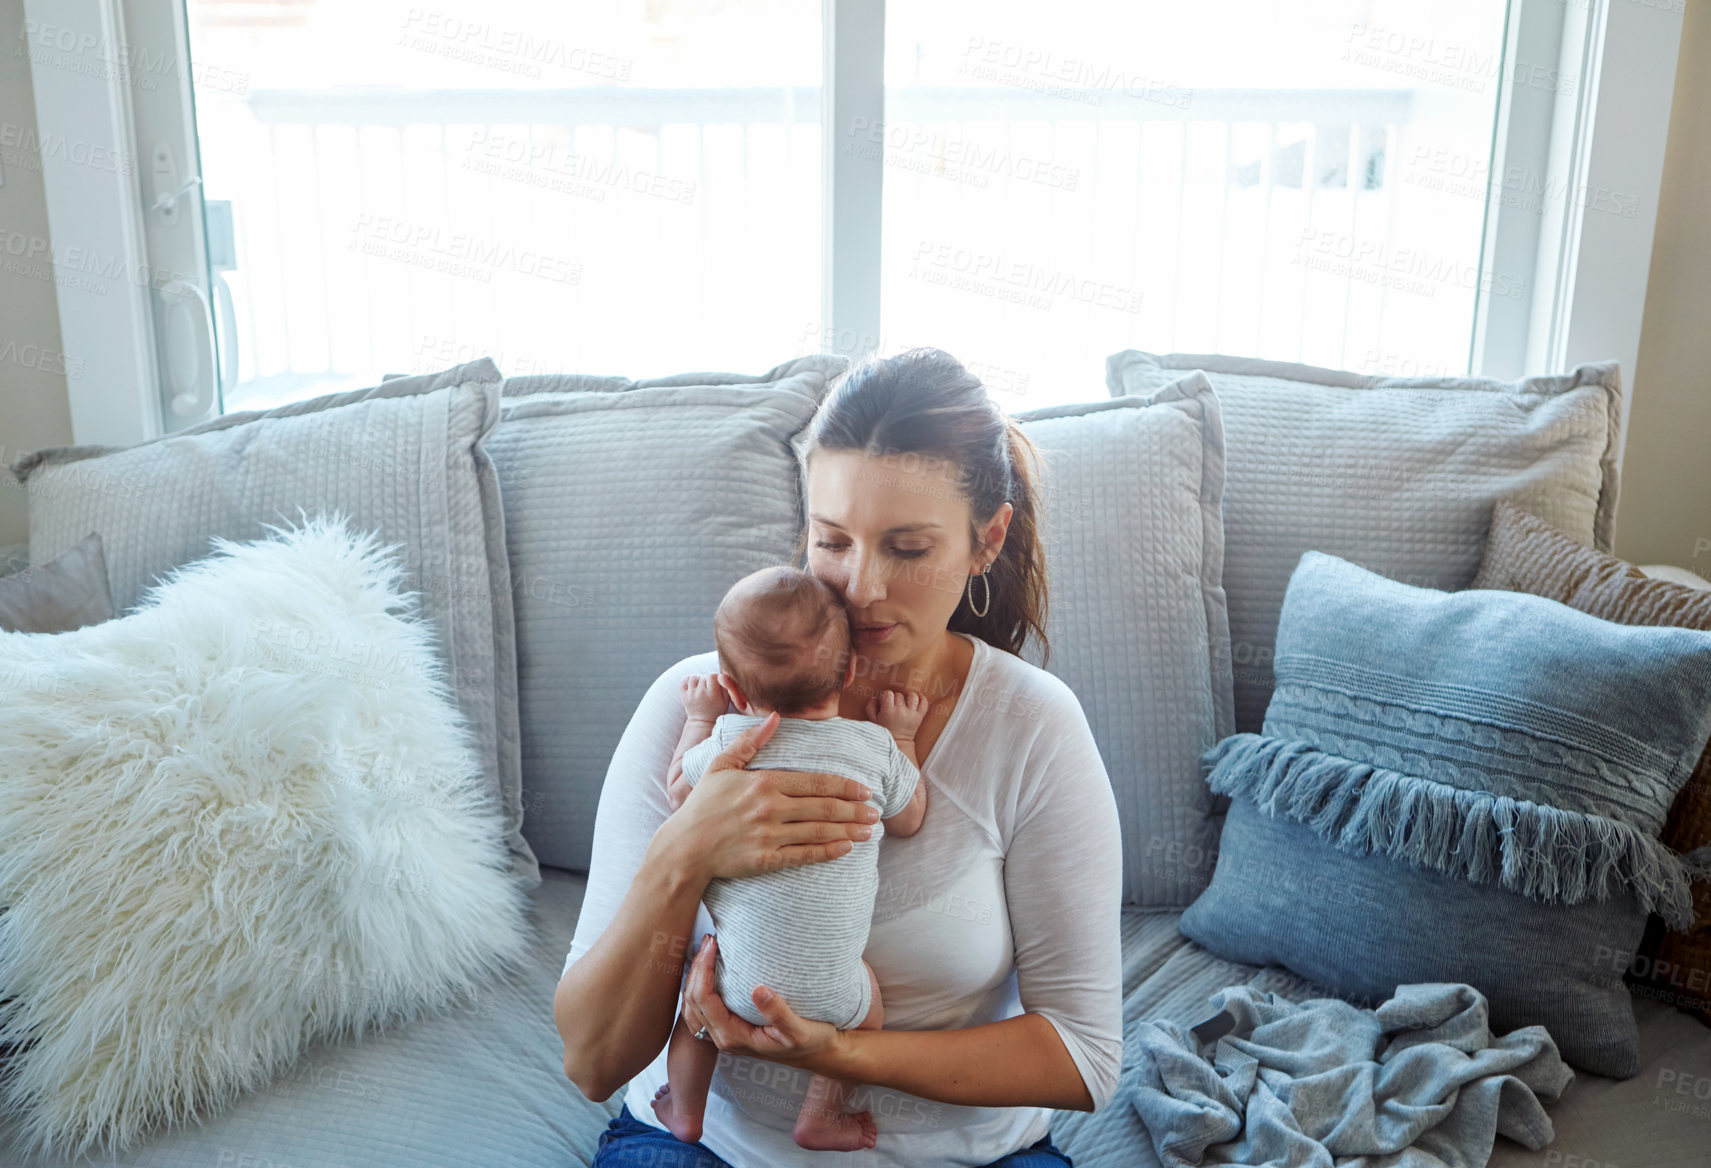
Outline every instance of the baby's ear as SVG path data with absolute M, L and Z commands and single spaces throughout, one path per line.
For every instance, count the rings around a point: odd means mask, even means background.
M 717 676 L 717 680 L 720 687 L 725 693 L 731 704 L 740 709 L 745 705 L 741 689 L 735 678 L 727 672 L 721 671 Z

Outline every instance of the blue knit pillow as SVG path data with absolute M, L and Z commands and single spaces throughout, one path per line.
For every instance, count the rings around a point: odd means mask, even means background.
M 1398 583 L 1333 556 L 1309 550 L 1299 561 L 1286 591 L 1275 654 L 1277 684 L 1260 734 L 1232 734 L 1201 760 L 1213 791 L 1232 796 L 1213 883 L 1182 918 L 1182 932 L 1222 957 L 1253 964 L 1278 964 L 1352 995 L 1387 998 L 1398 983 L 1463 981 L 1485 992 L 1498 1028 L 1545 1024 L 1568 1060 L 1597 1073 L 1626 1078 L 1638 1072 L 1637 1032 L 1622 979 L 1651 910 L 1681 929 L 1691 923 L 1690 883 L 1711 868 L 1711 848 L 1680 857 L 1657 840 L 1671 803 L 1711 736 L 1711 632 L 1616 625 L 1539 596 L 1485 589 L 1450 593 Z M 1298 889 L 1337 890 L 1308 901 Z

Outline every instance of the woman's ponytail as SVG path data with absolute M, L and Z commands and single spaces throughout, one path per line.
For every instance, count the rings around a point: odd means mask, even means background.
M 986 575 L 992 598 L 987 605 L 983 585 L 971 577 L 973 594 L 986 614 L 976 616 L 966 591 L 947 628 L 979 637 L 994 646 L 1019 654 L 1030 634 L 1039 639 L 1043 664 L 1050 654 L 1045 628 L 1048 599 L 1048 586 L 1042 546 L 1042 525 L 1038 491 L 1039 452 L 1016 421 L 1005 415 L 1006 435 L 1007 488 L 1003 494 L 975 500 L 975 515 L 989 518 L 1003 501 L 1011 502 L 1013 510 L 1002 549 Z

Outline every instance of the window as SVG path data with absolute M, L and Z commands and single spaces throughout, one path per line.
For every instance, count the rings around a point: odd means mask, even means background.
M 1029 404 L 1081 398 L 1103 386 L 1102 357 L 1119 349 L 1238 354 L 1372 372 L 1467 373 L 1477 295 L 1510 293 L 1510 276 L 1481 268 L 1485 192 L 1505 40 L 1502 0 L 1280 3 L 1270 0 L 1220 0 L 1194 5 L 1117 5 L 1091 0 L 1039 3 L 985 0 L 893 0 L 887 7 L 886 123 L 851 136 L 865 149 L 885 152 L 883 332 L 980 356 L 990 384 Z
M 788 0 L 588 5 L 451 0 L 408 6 L 337 0 L 267 3 L 187 0 L 191 60 L 197 63 L 195 122 L 206 198 L 217 201 L 234 243 L 215 277 L 230 287 L 227 345 L 235 348 L 235 376 L 224 392 L 226 410 L 264 406 L 397 372 L 427 371 L 490 354 L 507 374 L 749 366 L 799 345 L 818 328 L 818 7 Z
M 1634 363 L 1680 30 L 1679 6 L 1452 0 L 1212 0 L 1200 5 L 944 0 L 429 0 L 90 0 L 97 28 L 54 25 L 44 0 L 25 0 L 41 135 L 107 146 L 136 160 L 128 174 L 99 174 L 43 152 L 55 237 L 107 249 L 164 278 L 113 297 L 58 283 L 65 348 L 91 362 L 71 398 L 78 441 L 129 442 L 206 417 L 491 354 L 507 374 L 554 370 L 645 375 L 714 368 L 756 371 L 797 353 L 893 351 L 920 342 L 949 348 L 1018 409 L 1103 394 L 1102 357 L 1122 347 L 1235 353 L 1392 374 L 1543 372 L 1598 358 Z M 104 45 L 122 24 L 128 73 L 59 62 L 61 45 Z

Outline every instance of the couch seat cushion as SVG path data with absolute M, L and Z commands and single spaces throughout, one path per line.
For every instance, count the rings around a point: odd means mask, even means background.
M 520 973 L 487 984 L 459 1007 L 358 1039 L 317 1043 L 277 1079 L 195 1126 L 163 1130 L 122 1156 L 98 1161 L 113 1168 L 567 1168 L 591 1162 L 600 1131 L 622 1103 L 622 1091 L 603 1104 L 590 1103 L 564 1074 L 562 1044 L 552 1021 L 552 999 L 585 889 L 582 877 L 543 866 L 541 884 L 529 893 L 538 939 Z M 18 1159 L 8 1146 L 17 1117 L 0 1114 L 0 1162 L 11 1168 L 66 1168 L 63 1159 Z

